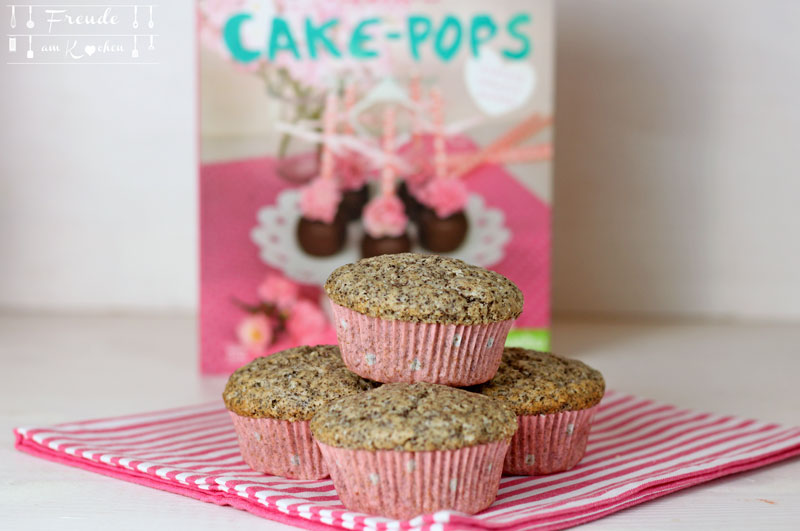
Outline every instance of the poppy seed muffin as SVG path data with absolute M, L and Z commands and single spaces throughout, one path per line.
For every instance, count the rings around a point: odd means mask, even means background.
M 260 357 L 235 371 L 229 378 L 223 394 L 226 408 L 237 415 L 255 418 L 268 418 L 290 421 L 310 420 L 319 408 L 332 400 L 371 389 L 374 384 L 348 371 L 342 360 L 339 349 L 335 344 L 314 346 L 301 346 L 282 351 L 269 356 Z
M 432 384 L 387 384 L 375 390 L 332 402 L 320 410 L 310 424 L 316 440 L 332 446 L 355 449 L 419 451 L 446 450 L 510 439 L 516 430 L 516 416 L 510 408 L 498 402 L 468 391 Z
M 372 257 L 339 267 L 330 275 L 325 284 L 325 291 L 334 303 L 351 309 L 365 315 L 389 320 L 441 324 L 485 324 L 517 318 L 521 313 L 523 306 L 523 294 L 516 285 L 500 274 L 450 257 L 412 253 L 401 253 Z
M 363 377 L 382 382 L 424 382 L 460 386 L 474 385 L 489 380 L 497 370 L 504 342 L 512 324 L 523 308 L 523 294 L 515 284 L 500 274 L 448 257 L 407 253 L 401 253 L 364 259 L 339 267 L 326 279 L 325 290 L 332 302 L 336 331 L 343 358 L 349 369 Z
M 443 509 L 474 513 L 490 505 L 496 496 L 504 457 L 517 425 L 516 417 L 512 410 L 500 401 L 463 390 L 427 383 L 396 383 L 386 385 L 368 392 L 336 400 L 320 410 L 311 421 L 311 430 L 325 460 L 340 498 L 348 509 L 402 519 Z
M 537 415 L 589 408 L 599 403 L 604 394 L 605 384 L 601 373 L 578 360 L 563 358 L 553 354 L 513 347 L 505 348 L 499 369 L 492 380 L 480 386 L 480 393 L 503 400 L 519 415 Z
M 327 476 L 327 470 L 318 449 L 311 438 L 308 422 L 317 410 L 332 400 L 371 389 L 376 385 L 353 374 L 347 370 L 335 345 L 297 347 L 256 359 L 234 372 L 229 379 L 223 393 L 223 399 L 233 421 L 244 461 L 256 471 L 292 478 L 315 479 Z
M 545 474 L 567 470 L 575 466 L 584 455 L 592 420 L 605 391 L 605 382 L 600 372 L 579 361 L 560 357 L 552 354 L 519 348 L 506 348 L 498 372 L 492 380 L 473 389 L 477 392 L 501 400 L 514 410 L 518 417 L 519 428 L 513 438 L 504 465 L 504 472 L 508 474 L 531 475 Z

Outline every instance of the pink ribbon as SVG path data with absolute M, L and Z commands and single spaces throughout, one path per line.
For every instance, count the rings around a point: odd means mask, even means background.
M 552 157 L 552 143 L 547 143 L 530 146 L 516 147 L 519 143 L 537 134 L 552 124 L 552 118 L 535 113 L 488 145 L 475 153 L 450 158 L 450 162 L 454 168 L 452 174 L 456 176 L 462 176 L 470 172 L 480 165 L 486 163 L 505 163 L 532 162 L 546 160 Z

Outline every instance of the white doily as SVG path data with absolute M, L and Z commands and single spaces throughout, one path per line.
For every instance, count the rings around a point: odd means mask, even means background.
M 251 239 L 259 248 L 261 261 L 282 271 L 287 277 L 304 284 L 321 285 L 335 267 L 356 261 L 360 258 L 360 245 L 364 230 L 359 222 L 349 223 L 346 244 L 339 253 L 328 257 L 317 257 L 305 253 L 299 245 L 296 234 L 297 225 L 300 217 L 299 192 L 296 188 L 280 192 L 274 205 L 261 208 L 257 213 L 258 225 L 251 230 Z M 511 232 L 504 224 L 505 218 L 502 210 L 487 207 L 480 195 L 470 193 L 465 210 L 469 225 L 466 239 L 458 249 L 448 255 L 479 266 L 490 267 L 503 259 L 505 244 L 511 239 Z M 408 230 L 415 242 L 414 227 L 411 223 Z M 411 251 L 426 252 L 415 244 Z

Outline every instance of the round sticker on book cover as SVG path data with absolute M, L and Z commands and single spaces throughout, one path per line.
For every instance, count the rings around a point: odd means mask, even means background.
M 471 57 L 466 61 L 464 73 L 467 89 L 473 101 L 482 112 L 490 116 L 499 116 L 515 110 L 524 105 L 534 92 L 537 80 L 536 71 L 530 62 L 506 61 L 496 52 L 485 48 L 477 58 Z

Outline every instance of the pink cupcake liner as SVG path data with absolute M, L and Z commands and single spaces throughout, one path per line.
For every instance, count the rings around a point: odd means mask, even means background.
M 513 322 L 509 320 L 486 324 L 468 325 L 421 323 L 388 320 L 364 315 L 345 307 L 332 303 L 332 307 L 338 342 L 345 365 L 353 372 L 365 378 L 385 383 L 400 382 L 410 383 L 419 382 L 435 383 L 453 386 L 470 386 L 488 381 L 495 375 L 500 363 L 505 341 Z
M 500 441 L 453 450 L 431 451 L 374 451 L 340 448 L 318 443 L 327 465 L 336 490 L 343 504 L 350 510 L 404 520 L 420 515 L 448 509 L 474 514 L 486 508 L 495 500 L 502 472 L 503 460 L 509 445 L 508 441 Z
M 240 450 L 244 461 L 252 469 L 259 472 L 296 479 L 320 479 L 328 476 L 328 472 L 321 454 L 311 435 L 308 421 L 289 421 L 266 418 L 250 418 L 230 412 L 238 438 Z
M 581 410 L 541 415 L 518 416 L 518 428 L 511 440 L 510 447 L 504 461 L 503 472 L 507 475 L 540 475 L 569 470 L 583 458 L 593 418 L 598 406 Z

